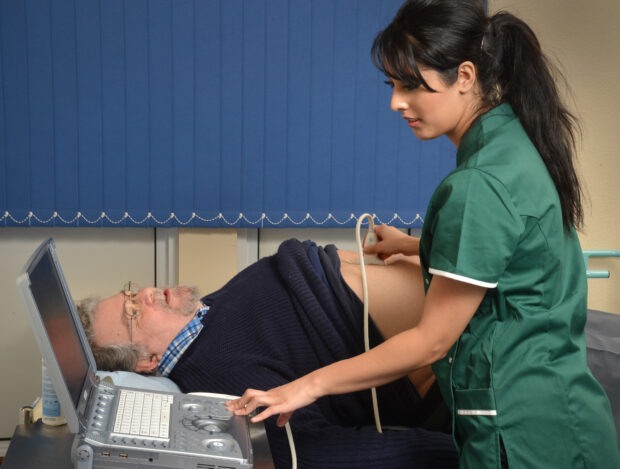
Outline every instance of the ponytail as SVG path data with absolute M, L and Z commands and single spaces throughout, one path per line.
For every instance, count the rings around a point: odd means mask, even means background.
M 583 221 L 582 192 L 574 164 L 578 121 L 561 102 L 555 78 L 563 78 L 542 52 L 536 36 L 526 23 L 509 13 L 501 12 L 488 18 L 480 0 L 407 0 L 390 25 L 376 36 L 371 53 L 376 66 L 387 75 L 402 82 L 424 86 L 431 91 L 419 71 L 419 67 L 429 67 L 439 72 L 446 84 L 451 85 L 456 80 L 459 64 L 469 60 L 477 66 L 483 109 L 494 107 L 504 102 L 509 103 L 544 161 L 559 195 L 565 228 L 580 227 Z
M 488 19 L 483 36 L 478 64 L 480 85 L 487 104 L 495 105 L 504 102 L 510 103 L 526 132 L 540 153 L 558 192 L 562 209 L 563 220 L 566 228 L 572 226 L 581 227 L 583 220 L 582 193 L 574 165 L 576 141 L 575 133 L 579 131 L 578 120 L 561 102 L 556 83 L 556 78 L 564 82 L 562 75 L 546 58 L 534 33 L 525 22 L 506 12 L 501 12 Z

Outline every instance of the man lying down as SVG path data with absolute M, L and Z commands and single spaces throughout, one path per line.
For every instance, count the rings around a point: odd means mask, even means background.
M 240 395 L 248 388 L 271 389 L 333 362 L 364 352 L 361 267 L 353 263 L 358 254 L 337 250 L 334 246 L 318 247 L 312 243 L 289 240 L 280 245 L 277 254 L 260 260 L 235 276 L 221 289 L 200 299 L 196 291 L 185 286 L 166 289 L 144 288 L 133 294 L 126 290 L 103 300 L 88 298 L 77 305 L 99 369 L 156 372 L 173 380 L 183 392 L 211 392 Z M 377 389 L 382 426 L 408 427 L 377 433 L 374 422 L 370 391 L 325 397 L 295 413 L 290 422 L 300 468 L 440 468 L 457 467 L 457 455 L 450 434 L 442 432 L 451 425 L 429 367 Z M 371 347 L 415 324 L 420 316 L 424 296 L 420 270 L 413 259 L 402 259 L 387 266 L 366 266 L 369 289 Z M 285 429 L 277 427 L 274 416 L 264 424 L 276 468 L 290 467 L 290 455 Z

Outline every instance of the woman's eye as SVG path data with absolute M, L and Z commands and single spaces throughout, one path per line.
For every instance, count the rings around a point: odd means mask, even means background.
M 415 90 L 420 87 L 420 83 L 414 82 L 398 82 L 396 86 L 392 80 L 385 80 L 384 83 L 387 84 L 390 88 L 394 88 L 396 87 L 407 91 L 411 91 Z
M 405 83 L 404 85 L 403 83 L 403 88 L 406 90 L 412 91 L 420 87 L 420 84 L 418 83 Z

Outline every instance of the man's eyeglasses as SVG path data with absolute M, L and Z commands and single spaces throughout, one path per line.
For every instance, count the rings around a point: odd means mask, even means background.
M 138 319 L 141 313 L 140 309 L 134 300 L 140 289 L 138 285 L 130 281 L 123 287 L 122 292 L 124 297 L 123 308 L 123 314 L 129 321 L 129 327 L 130 343 L 133 344 L 133 321 Z

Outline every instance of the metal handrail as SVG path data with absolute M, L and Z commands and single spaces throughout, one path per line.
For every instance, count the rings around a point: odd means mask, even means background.
M 584 250 L 583 253 L 584 261 L 586 269 L 586 278 L 610 278 L 610 272 L 605 270 L 589 270 L 588 267 L 589 257 L 620 257 L 620 250 Z

